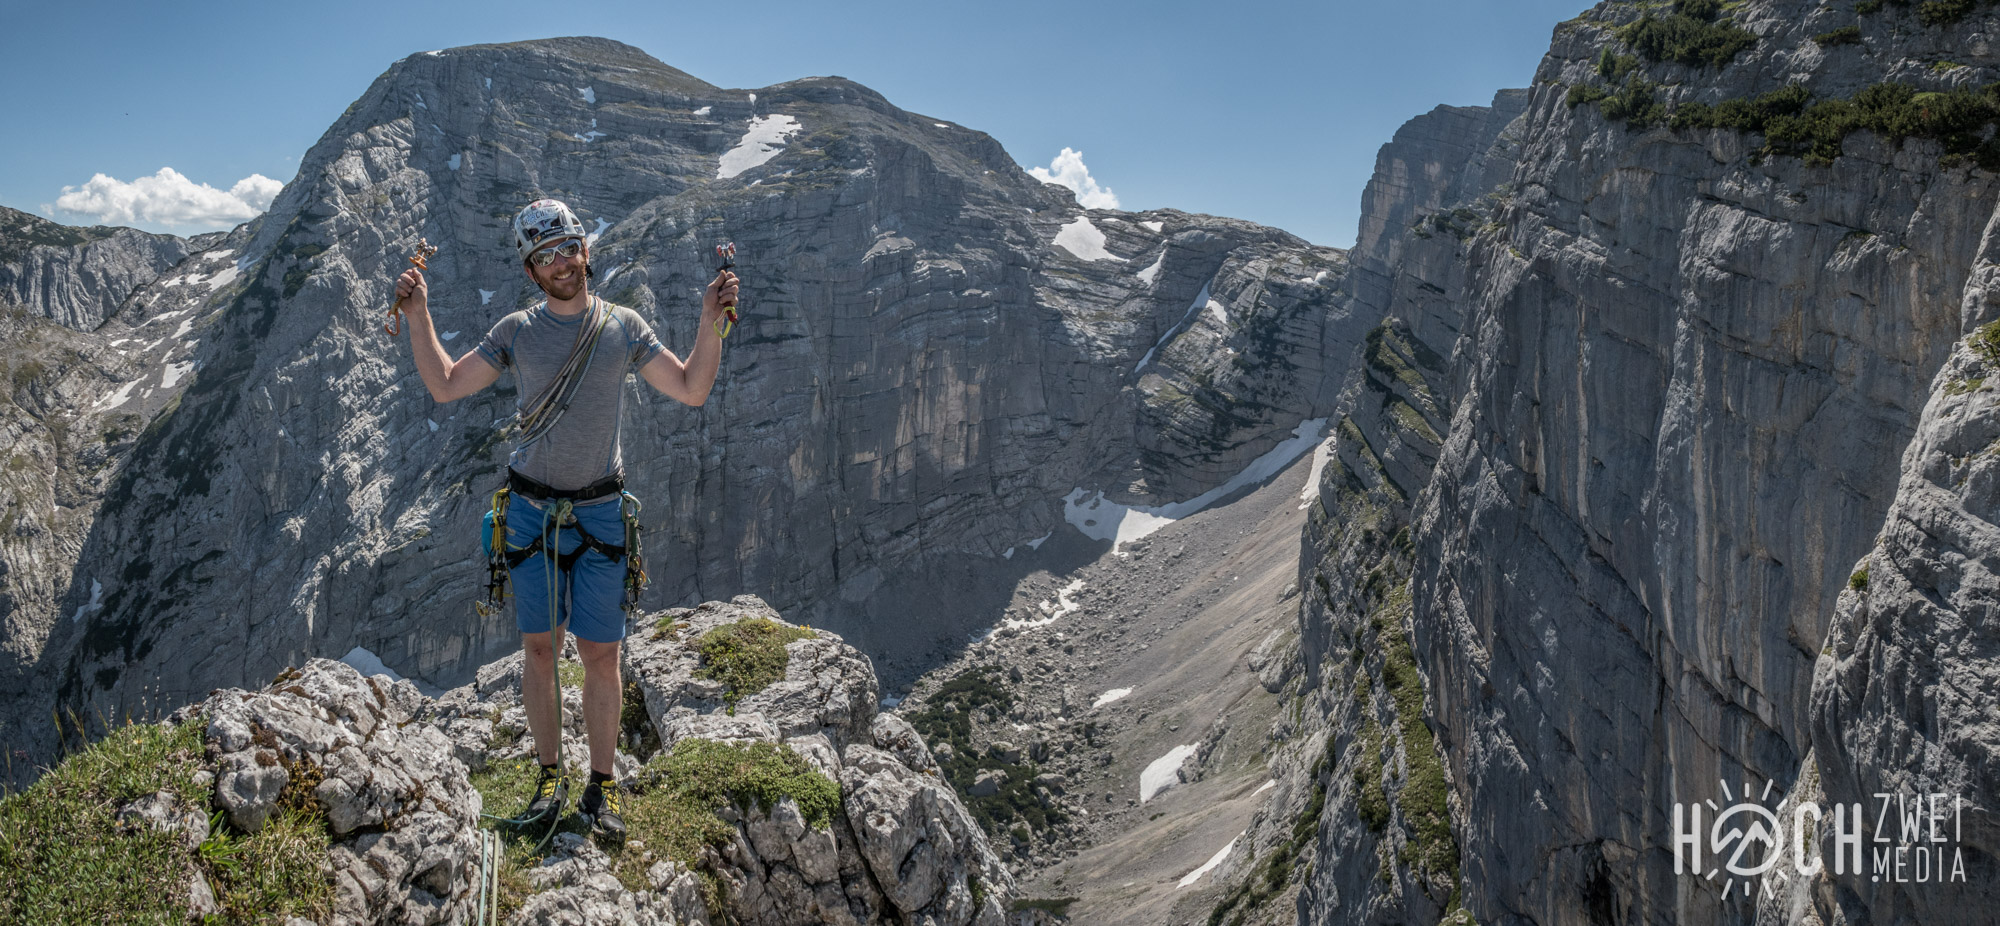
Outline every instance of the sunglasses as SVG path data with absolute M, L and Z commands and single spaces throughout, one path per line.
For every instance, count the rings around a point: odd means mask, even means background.
M 559 245 L 534 252 L 529 256 L 529 260 L 535 267 L 548 267 L 558 255 L 567 258 L 574 259 L 580 254 L 584 244 L 574 238 Z

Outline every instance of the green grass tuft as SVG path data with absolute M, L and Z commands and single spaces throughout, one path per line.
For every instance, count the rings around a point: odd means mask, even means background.
M 1980 326 L 1969 338 L 1969 344 L 1987 365 L 2000 365 L 2000 320 Z
M 608 847 L 614 873 L 629 891 L 651 890 L 646 874 L 652 863 L 663 857 L 696 869 L 703 846 L 724 847 L 731 841 L 734 829 L 716 813 L 725 806 L 769 807 L 788 797 L 796 802 L 809 825 L 819 828 L 829 827 L 839 806 L 839 787 L 788 746 L 766 743 L 730 744 L 688 738 L 655 757 L 628 781 L 623 813 L 631 839 L 646 848 Z M 490 815 L 516 814 L 527 806 L 537 772 L 531 758 L 493 763 L 471 777 Z M 503 921 L 520 909 L 534 889 L 525 874 L 545 858 L 538 850 L 546 830 L 514 832 L 499 826 L 506 849 L 501 874 L 500 914 Z M 558 831 L 588 834 L 589 828 L 580 814 L 572 812 L 559 821 Z M 704 892 L 712 913 L 720 909 L 719 885 L 704 878 Z M 572 781 L 571 809 L 582 794 L 582 784 Z
M 695 675 L 725 683 L 725 700 L 731 706 L 783 678 L 789 661 L 786 645 L 791 642 L 813 637 L 811 630 L 784 625 L 766 618 L 750 618 L 707 631 L 697 640 L 695 647 L 703 662 Z
M 181 725 L 135 724 L 113 729 L 105 739 L 69 757 L 25 791 L 0 799 L 0 922 L 180 922 L 186 919 L 192 878 L 205 877 L 224 911 L 224 919 L 234 922 L 295 915 L 318 919 L 331 912 L 331 886 L 320 871 L 329 845 L 324 818 L 318 807 L 288 788 L 280 809 L 257 834 L 237 834 L 217 815 L 209 839 L 190 851 L 177 835 L 156 831 L 147 825 L 125 828 L 114 818 L 119 804 L 162 790 L 178 796 L 181 803 L 206 810 L 209 795 L 194 783 L 203 751 L 204 722 L 198 718 Z
M 1852 25 L 1814 35 L 1813 40 L 1818 44 L 1825 47 L 1853 44 L 1860 44 L 1862 40 L 1862 33 L 1860 27 L 1856 25 Z

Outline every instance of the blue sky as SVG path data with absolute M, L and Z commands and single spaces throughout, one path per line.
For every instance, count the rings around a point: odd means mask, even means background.
M 0 155 L 0 203 L 72 224 L 123 223 L 184 234 L 231 225 L 240 218 L 176 222 L 127 218 L 135 180 L 209 197 L 185 214 L 224 215 L 267 197 L 295 174 L 299 158 L 390 63 L 411 53 L 444 47 L 565 35 L 617 38 L 721 88 L 753 89 L 805 76 L 837 74 L 872 87 L 900 107 L 982 130 L 996 137 L 1022 166 L 1048 168 L 1065 147 L 1078 152 L 1091 177 L 1126 209 L 1169 207 L 1247 219 L 1287 230 L 1319 244 L 1347 247 L 1354 238 L 1360 197 L 1378 149 L 1402 122 L 1439 104 L 1484 105 L 1496 89 L 1527 85 L 1557 23 L 1588 8 L 1584 0 L 1438 0 L 1241 3 L 1018 2 L 1009 4 L 792 2 L 711 3 L 555 2 L 261 4 L 97 2 L 18 4 L 0 35 L 15 103 L 14 133 Z M 187 179 L 175 186 L 158 177 L 164 167 Z M 55 209 L 67 186 L 75 209 Z

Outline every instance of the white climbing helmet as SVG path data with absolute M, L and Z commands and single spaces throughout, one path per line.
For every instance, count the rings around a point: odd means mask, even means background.
M 526 260 L 533 252 L 551 244 L 571 238 L 586 239 L 586 233 L 583 224 L 565 203 L 554 199 L 539 199 L 525 206 L 515 217 L 513 223 L 515 245 L 521 259 Z

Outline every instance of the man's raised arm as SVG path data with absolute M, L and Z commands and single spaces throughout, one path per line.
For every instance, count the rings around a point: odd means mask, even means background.
M 405 301 L 405 313 L 408 319 L 413 352 L 419 373 L 432 397 L 439 402 L 450 402 L 472 394 L 496 382 L 501 372 L 477 355 L 476 348 L 453 362 L 437 337 L 427 307 L 427 284 L 420 270 L 412 268 L 398 278 L 396 289 L 397 297 Z
M 738 294 L 738 277 L 725 269 L 711 282 L 704 295 L 703 309 L 695 344 L 686 361 L 682 361 L 669 350 L 662 350 L 639 369 L 640 376 L 659 391 L 687 405 L 699 406 L 705 403 L 718 374 L 722 341 L 715 324 L 723 317 L 723 306 L 735 304 Z

